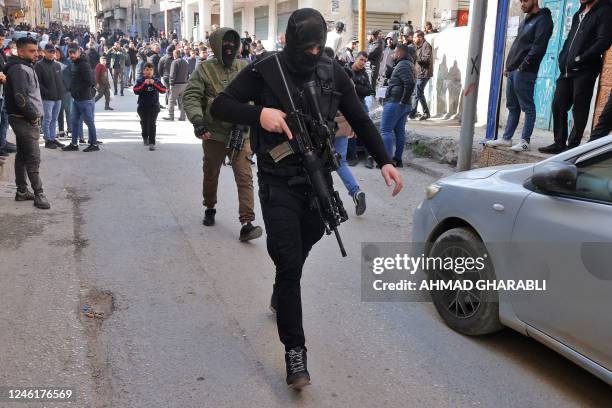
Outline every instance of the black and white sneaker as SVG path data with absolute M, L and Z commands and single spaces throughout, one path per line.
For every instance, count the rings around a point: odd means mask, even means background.
M 366 196 L 364 192 L 360 190 L 358 190 L 353 196 L 353 200 L 355 204 L 356 211 L 356 215 L 359 216 L 363 215 L 366 209 Z
M 519 152 L 530 151 L 530 146 L 529 142 L 525 141 L 526 140 L 521 140 L 520 143 L 516 144 L 509 149 L 516 152 Z
M 52 142 L 59 148 L 63 148 L 65 145 L 57 140 L 58 139 L 54 139 Z
M 299 391 L 306 386 L 310 384 L 310 377 L 307 368 L 307 361 L 306 348 L 302 347 L 295 347 L 285 353 L 285 357 L 287 376 L 286 381 L 289 387 L 297 391 Z

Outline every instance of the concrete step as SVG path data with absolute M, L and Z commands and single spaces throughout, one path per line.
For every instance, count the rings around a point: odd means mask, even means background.
M 484 146 L 480 152 L 477 161 L 474 162 L 476 167 L 485 167 L 510 164 L 529 163 L 539 162 L 540 161 L 550 157 L 550 155 L 540 153 L 536 151 L 520 152 L 515 152 L 509 149 L 511 147 L 492 147 Z

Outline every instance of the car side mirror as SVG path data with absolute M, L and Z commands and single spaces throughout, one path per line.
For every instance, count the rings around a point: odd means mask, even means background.
M 549 162 L 535 167 L 533 176 L 531 178 L 528 182 L 539 191 L 545 193 L 564 193 L 571 192 L 576 190 L 577 175 L 578 171 L 576 166 L 572 164 L 564 162 Z

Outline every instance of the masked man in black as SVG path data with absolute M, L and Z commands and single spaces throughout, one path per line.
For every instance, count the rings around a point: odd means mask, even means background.
M 284 345 L 288 386 L 298 390 L 311 382 L 306 363 L 306 350 L 302 319 L 300 280 L 305 259 L 313 245 L 320 240 L 324 232 L 324 225 L 317 211 L 311 208 L 312 186 L 308 183 L 296 183 L 300 178 L 304 179 L 303 155 L 296 152 L 292 131 L 285 120 L 286 115 L 279 91 L 280 71 L 269 80 L 270 60 L 273 66 L 278 59 L 292 91 L 294 101 L 307 113 L 309 111 L 302 95 L 305 83 L 315 80 L 319 91 L 319 103 L 325 122 L 333 122 L 338 108 L 380 166 L 383 178 L 389 186 L 395 184 L 393 195 L 398 194 L 402 187 L 401 176 L 391 163 L 377 130 L 363 108 L 350 79 L 338 63 L 322 55 L 326 40 L 326 22 L 318 11 L 306 8 L 297 10 L 290 16 L 286 31 L 286 45 L 282 52 L 268 56 L 246 67 L 237 76 L 214 101 L 211 107 L 211 115 L 220 120 L 251 126 L 251 146 L 257 157 L 260 201 L 266 230 L 268 251 L 277 269 L 270 308 L 276 311 L 279 336 Z

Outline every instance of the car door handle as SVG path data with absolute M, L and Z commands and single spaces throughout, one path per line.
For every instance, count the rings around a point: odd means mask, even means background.
M 505 208 L 502 204 L 496 203 L 492 206 L 494 210 L 499 212 L 503 212 Z

